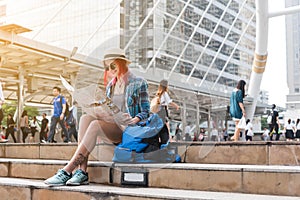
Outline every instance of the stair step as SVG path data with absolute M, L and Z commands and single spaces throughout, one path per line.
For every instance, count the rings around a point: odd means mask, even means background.
M 171 143 L 178 147 L 178 151 L 181 156 L 183 161 L 187 163 L 206 163 L 225 164 L 229 163 L 234 164 L 257 165 L 286 165 L 299 166 L 300 158 L 300 142 L 292 141 L 294 142 L 275 141 L 273 142 L 199 142 L 187 143 L 189 142 Z M 63 143 L 55 144 L 40 144 L 36 143 L 30 144 L 17 144 L 8 143 L 4 144 L 0 144 L 0 157 L 13 158 L 48 159 L 69 160 L 77 149 L 77 143 L 67 144 Z M 112 160 L 115 145 L 105 144 L 97 145 L 88 160 L 111 162 Z
M 125 164 L 106 162 L 90 161 L 88 170 L 90 177 L 90 182 L 100 184 L 113 184 L 118 186 L 122 186 L 122 172 L 139 172 L 142 168 L 147 174 L 148 186 L 152 188 L 164 188 L 177 189 L 196 190 L 226 192 L 238 192 L 258 194 L 279 195 L 300 196 L 300 168 L 297 166 L 279 166 L 257 165 L 237 165 L 215 164 L 196 164 L 186 163 L 152 164 Z M 0 161 L 0 176 L 4 177 L 38 179 L 43 180 L 53 175 L 59 169 L 66 165 L 67 160 L 48 160 L 20 159 L 2 158 Z
M 40 180 L 16 178 L 0 178 L 0 187 L 1 199 L 7 199 L 5 200 L 16 199 L 28 200 L 35 199 L 40 199 L 47 200 L 45 199 L 57 200 L 66 199 L 70 200 L 105 199 L 144 200 L 149 200 L 153 199 L 168 200 L 172 199 L 177 200 L 208 200 L 206 199 L 215 200 L 268 200 L 295 200 L 300 198 L 298 197 L 284 196 L 262 195 L 238 193 L 196 191 L 192 190 L 165 189 L 161 188 L 121 187 L 112 186 L 96 184 L 92 184 L 83 186 L 72 186 L 50 187 L 46 185 Z

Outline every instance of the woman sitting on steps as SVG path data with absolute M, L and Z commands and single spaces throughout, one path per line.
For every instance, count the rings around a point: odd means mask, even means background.
M 106 96 L 125 114 L 122 118 L 123 122 L 120 123 L 132 125 L 149 117 L 150 104 L 148 94 L 148 85 L 145 79 L 137 77 L 130 72 L 128 66 L 130 62 L 125 55 L 125 51 L 118 48 L 107 50 L 104 57 L 103 62 L 105 69 L 110 71 L 115 77 L 110 81 L 106 88 Z M 88 172 L 87 174 L 88 156 L 94 148 L 96 144 L 97 136 L 100 136 L 103 141 L 114 143 L 120 143 L 122 139 L 122 133 L 125 126 L 121 126 L 119 122 L 115 121 L 109 122 L 105 119 L 99 119 L 89 115 L 83 115 L 80 120 L 79 129 L 78 147 L 75 153 L 67 165 L 63 169 L 59 169 L 57 173 L 43 182 L 48 185 L 54 186 L 67 185 L 75 185 L 88 184 Z M 75 174 L 71 173 L 76 169 Z

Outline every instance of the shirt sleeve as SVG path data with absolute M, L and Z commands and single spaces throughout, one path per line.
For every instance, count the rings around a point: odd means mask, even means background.
M 167 92 L 164 92 L 162 96 L 161 97 L 161 104 L 164 105 L 169 105 L 172 101 L 172 100 Z
M 66 100 L 65 97 L 62 97 L 62 105 L 65 104 L 66 104 Z
M 136 115 L 136 116 L 142 120 L 148 118 L 150 109 L 150 105 L 148 93 L 148 83 L 144 80 L 142 80 L 140 87 L 140 91 L 139 96 L 140 94 L 140 100 L 139 105 L 140 103 L 140 108 L 141 112 Z

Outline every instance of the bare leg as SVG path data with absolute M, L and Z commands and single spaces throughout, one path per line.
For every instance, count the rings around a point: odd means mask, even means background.
M 78 133 L 78 145 L 80 144 L 83 138 L 84 137 L 89 126 L 92 121 L 96 120 L 96 118 L 95 118 L 90 115 L 82 115 L 80 119 L 80 121 Z
M 89 115 L 82 115 L 82 118 L 81 116 L 80 121 L 78 133 L 78 146 L 77 150 L 78 150 L 83 139 L 87 132 L 87 130 L 90 125 L 92 121 L 96 120 L 97 119 Z M 87 165 L 88 158 L 84 159 L 84 157 L 89 157 L 88 156 L 88 154 L 84 153 L 87 154 L 84 156 L 82 153 L 80 157 L 81 157 L 82 163 L 77 166 L 78 167 L 85 171 L 84 169 L 86 169 Z M 79 158 L 78 157 L 77 162 L 81 159 Z M 86 151 L 87 151 L 87 149 L 83 150 Z M 74 156 L 76 154 L 75 152 Z M 77 163 L 72 163 L 75 164 Z M 83 148 L 82 146 L 81 148 Z
M 70 173 L 76 168 L 79 166 L 83 171 L 86 171 L 87 167 L 88 157 L 90 153 L 94 149 L 96 142 L 97 136 L 100 135 L 101 139 L 106 141 L 113 142 L 120 142 L 122 137 L 122 131 L 117 124 L 100 120 L 96 120 L 90 117 L 85 117 L 82 122 L 90 122 L 86 130 L 87 131 L 83 131 L 87 124 L 84 124 L 81 129 L 80 127 L 79 143 L 78 147 L 75 153 L 68 164 L 64 167 L 64 170 Z
M 235 132 L 233 137 L 234 141 L 239 141 L 240 131 L 240 129 L 236 126 L 238 126 L 239 120 L 238 120 L 236 121 L 235 122 Z
M 168 129 L 169 138 L 169 142 L 174 142 L 174 140 L 172 138 L 170 130 L 170 126 L 169 122 L 170 121 L 166 122 L 166 125 Z

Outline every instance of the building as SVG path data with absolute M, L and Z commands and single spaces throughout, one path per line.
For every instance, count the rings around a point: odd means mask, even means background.
M 287 109 L 285 117 L 294 119 L 299 118 L 300 114 L 300 78 L 299 80 L 300 74 L 300 17 L 299 12 L 298 14 L 286 15 L 286 41 L 287 75 L 287 83 L 289 90 L 286 101 L 286 107 Z M 299 1 L 291 0 L 286 0 L 286 7 L 294 6 L 299 5 Z
M 197 124 L 202 120 L 210 118 L 217 121 L 225 119 L 226 108 L 229 103 L 229 97 L 232 90 L 240 79 L 249 80 L 252 66 L 255 44 L 255 5 L 254 0 L 249 1 L 235 0 L 217 0 L 213 1 L 193 0 L 182 1 L 178 0 L 142 0 L 104 1 L 84 0 L 86 1 L 34 0 L 3 0 L 0 4 L 0 22 L 4 24 L 14 23 L 19 24 L 33 31 L 21 34 L 26 37 L 72 51 L 87 55 L 87 59 L 91 57 L 99 58 L 103 54 L 103 50 L 110 46 L 120 46 L 126 49 L 132 62 L 131 68 L 137 73 L 145 77 L 151 84 L 150 91 L 155 91 L 158 82 L 163 78 L 169 80 L 172 92 L 172 98 L 182 106 L 184 111 L 176 119 L 188 120 Z

